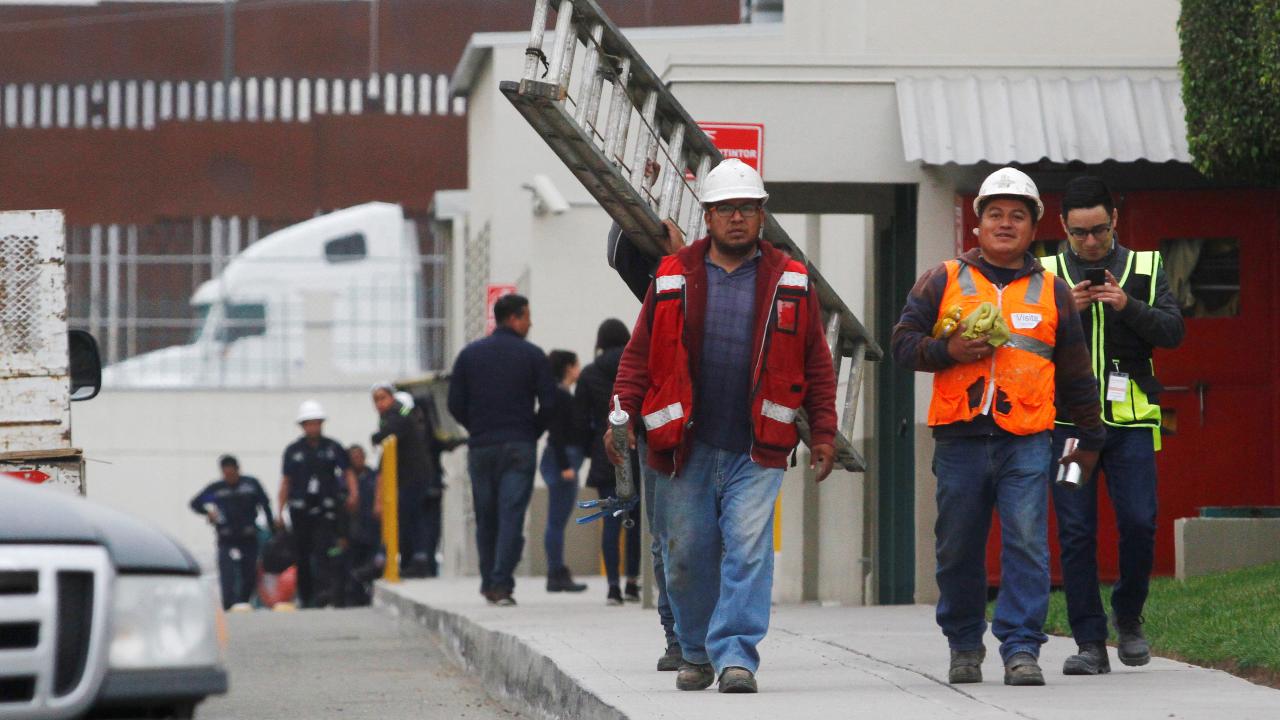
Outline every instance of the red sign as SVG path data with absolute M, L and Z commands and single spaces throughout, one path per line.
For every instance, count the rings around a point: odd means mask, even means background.
M 3 475 L 31 483 L 38 484 L 43 483 L 51 477 L 42 471 L 33 469 L 34 470 L 8 471 L 2 473 Z
M 513 284 L 489 284 L 487 288 L 486 329 L 485 335 L 491 334 L 497 326 L 494 317 L 494 306 L 499 299 L 504 296 L 517 293 L 517 287 Z
M 736 158 L 749 165 L 763 176 L 764 125 L 757 123 L 739 123 L 699 122 L 699 126 L 708 136 L 726 159 Z

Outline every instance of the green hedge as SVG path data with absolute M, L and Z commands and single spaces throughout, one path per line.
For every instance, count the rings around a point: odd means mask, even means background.
M 1233 184 L 1280 186 L 1280 0 L 1183 0 L 1179 24 L 1183 99 L 1187 110 L 1188 142 L 1197 169 L 1212 179 Z

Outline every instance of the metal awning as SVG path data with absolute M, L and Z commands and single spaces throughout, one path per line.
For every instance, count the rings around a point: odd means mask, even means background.
M 1082 161 L 1095 164 L 1107 160 L 1126 162 L 1139 160 L 1191 162 L 1186 137 L 1185 111 L 1178 78 L 1158 77 L 1135 79 L 1122 75 L 1074 78 L 1027 75 L 1008 77 L 907 77 L 896 80 L 898 103 L 905 159 L 930 164 L 991 162 Z

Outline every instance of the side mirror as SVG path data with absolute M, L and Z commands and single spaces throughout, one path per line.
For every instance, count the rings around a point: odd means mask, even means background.
M 79 330 L 70 330 L 68 334 L 70 389 L 70 399 L 76 401 L 93 399 L 101 389 L 101 361 L 97 343 L 90 333 Z

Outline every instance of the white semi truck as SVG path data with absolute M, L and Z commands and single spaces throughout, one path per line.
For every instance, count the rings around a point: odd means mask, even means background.
M 0 720 L 85 717 L 191 717 L 205 696 L 226 692 L 228 682 L 223 660 L 226 638 L 212 577 L 202 577 L 199 566 L 182 546 L 146 524 L 82 498 L 86 482 L 83 458 L 71 437 L 70 401 L 95 396 L 100 384 L 100 363 L 94 338 L 83 332 L 68 333 L 63 214 L 57 211 L 0 212 Z
M 421 337 L 418 320 L 422 289 L 417 230 L 398 205 L 372 202 L 322 215 L 267 235 L 231 259 L 221 273 L 199 286 L 190 301 L 199 323 L 190 344 L 168 347 L 142 354 L 107 367 L 104 372 L 105 387 L 286 387 L 292 385 L 349 384 L 358 378 L 411 376 L 423 371 Z M 308 329 L 328 328 L 324 347 L 307 344 Z

